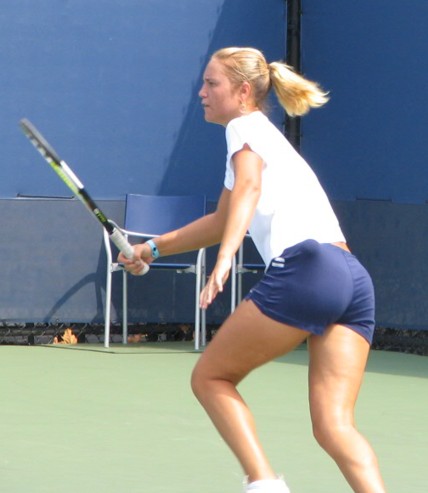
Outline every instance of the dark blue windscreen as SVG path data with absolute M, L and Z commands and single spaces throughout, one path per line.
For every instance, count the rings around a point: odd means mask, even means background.
M 285 50 L 285 3 L 278 0 L 206 0 L 156 1 L 116 0 L 63 2 L 55 0 L 4 2 L 0 16 L 0 90 L 2 158 L 0 162 L 0 197 L 13 197 L 17 194 L 67 196 L 67 191 L 29 146 L 17 128 L 19 119 L 26 116 L 42 131 L 64 159 L 72 166 L 95 197 L 123 198 L 126 193 L 194 193 L 194 188 L 214 199 L 220 190 L 224 171 L 224 133 L 222 128 L 204 123 L 198 96 L 204 66 L 213 50 L 230 45 L 253 45 L 263 50 L 269 59 L 283 58 Z
M 302 21 L 303 71 L 310 77 L 320 82 L 331 94 L 331 100 L 325 108 L 313 112 L 302 120 L 302 152 L 310 160 L 332 197 L 341 200 L 352 200 L 356 198 L 390 200 L 398 202 L 424 203 L 428 198 L 428 169 L 426 156 L 428 117 L 428 59 L 427 55 L 428 37 L 428 3 L 418 0 L 362 0 L 358 2 L 347 0 L 320 2 L 316 0 L 305 0 Z

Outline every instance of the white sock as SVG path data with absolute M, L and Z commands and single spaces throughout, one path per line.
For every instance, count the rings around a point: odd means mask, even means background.
M 249 483 L 246 487 L 246 492 L 249 493 L 290 493 L 289 489 L 283 479 L 269 479 L 267 480 L 260 480 Z

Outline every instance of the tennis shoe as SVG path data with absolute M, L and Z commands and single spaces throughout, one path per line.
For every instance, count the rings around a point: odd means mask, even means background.
M 285 482 L 282 478 L 266 480 L 261 480 L 248 483 L 247 478 L 245 478 L 244 483 L 244 493 L 291 493 Z

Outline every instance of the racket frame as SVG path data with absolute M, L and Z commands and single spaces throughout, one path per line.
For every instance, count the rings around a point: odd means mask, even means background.
M 134 255 L 134 249 L 128 241 L 126 237 L 118 227 L 112 223 L 97 205 L 86 190 L 82 182 L 66 162 L 60 158 L 58 154 L 45 138 L 28 119 L 22 118 L 19 123 L 23 132 L 33 145 L 45 159 L 60 178 L 83 204 L 95 219 L 104 227 L 113 243 L 128 259 L 132 259 Z M 145 263 L 139 275 L 142 275 L 148 272 L 149 268 L 148 264 Z

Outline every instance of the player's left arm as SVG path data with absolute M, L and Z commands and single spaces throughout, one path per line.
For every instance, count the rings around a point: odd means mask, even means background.
M 246 144 L 243 149 L 237 152 L 232 158 L 234 167 L 235 179 L 234 186 L 229 199 L 227 219 L 218 255 L 218 257 L 225 257 L 231 259 L 235 254 L 243 240 L 253 217 L 261 192 L 263 162 L 259 155 L 253 152 Z
M 235 176 L 235 181 L 233 189 L 230 193 L 228 204 L 227 217 L 215 267 L 201 295 L 201 306 L 205 308 L 211 303 L 218 293 L 223 290 L 223 286 L 227 279 L 232 265 L 233 258 L 242 242 L 251 222 L 261 194 L 263 160 L 245 144 L 243 149 L 234 154 L 233 161 Z

